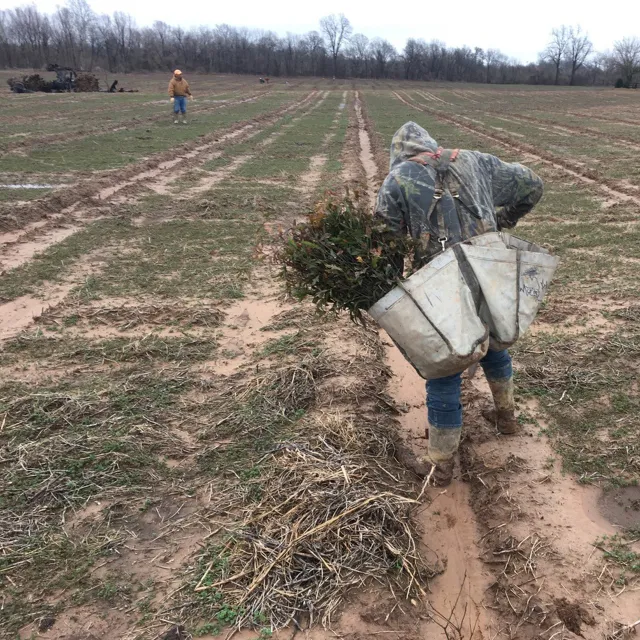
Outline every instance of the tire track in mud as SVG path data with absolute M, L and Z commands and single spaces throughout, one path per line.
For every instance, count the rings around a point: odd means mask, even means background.
M 24 139 L 20 142 L 16 143 L 9 149 L 0 149 L 0 158 L 16 155 L 23 155 L 27 152 L 37 148 L 54 146 L 67 143 L 71 141 L 75 142 L 90 137 L 98 137 L 112 133 L 116 133 L 137 127 L 165 120 L 169 121 L 171 114 L 168 112 L 145 117 L 135 117 L 125 124 L 106 123 L 87 129 L 83 127 L 78 129 L 50 134 L 39 135 L 32 139 Z M 200 114 L 208 114 L 227 107 L 231 107 L 250 102 L 254 102 L 270 93 L 266 92 L 238 99 L 221 102 L 211 107 L 202 109 L 192 107 L 192 113 L 196 117 Z
M 495 637 L 499 623 L 485 605 L 486 593 L 491 583 L 491 574 L 480 560 L 479 533 L 475 515 L 471 507 L 469 489 L 458 476 L 449 488 L 443 491 L 431 488 L 426 491 L 430 502 L 416 513 L 416 517 L 422 536 L 424 557 L 434 557 L 444 565 L 444 573 L 432 580 L 428 603 L 431 621 L 420 621 L 420 637 L 441 638 L 459 637 L 453 625 L 459 626 L 464 636 L 474 640 Z M 399 431 L 404 440 L 420 454 L 424 453 L 426 424 L 425 383 L 384 332 L 380 330 L 380 337 L 385 349 L 385 360 L 392 373 L 388 392 L 394 400 L 409 409 L 399 418 Z M 359 159 L 367 175 L 370 189 L 375 175 L 384 175 L 385 168 L 379 155 L 377 163 L 372 148 L 371 136 L 360 106 L 359 117 L 361 145 Z M 455 620 L 451 626 L 447 626 L 447 619 Z M 375 173 L 365 167 L 376 167 Z
M 486 590 L 483 605 L 492 610 L 499 626 L 489 637 L 519 639 L 575 637 L 566 627 L 571 624 L 561 606 L 564 600 L 572 611 L 583 612 L 581 637 L 590 640 L 600 640 L 610 632 L 616 622 L 625 622 L 637 618 L 633 593 L 614 600 L 597 579 L 607 562 L 594 553 L 593 545 L 599 537 L 615 534 L 615 529 L 599 515 L 597 505 L 598 489 L 578 484 L 573 476 L 565 475 L 550 443 L 543 433 L 548 426 L 537 402 L 529 400 L 519 403 L 519 413 L 526 411 L 540 431 L 535 434 L 533 427 L 524 427 L 520 436 L 497 436 L 493 425 L 483 417 L 492 406 L 490 390 L 483 376 L 463 380 L 464 429 L 460 452 L 460 468 L 468 487 L 466 494 L 474 510 L 483 534 L 475 543 L 474 557 L 481 558 L 484 570 L 490 568 L 493 575 Z M 491 136 L 451 119 L 458 126 L 493 140 Z M 548 463 L 550 459 L 556 460 L 551 469 Z
M 256 124 L 250 122 L 219 137 L 213 142 L 209 142 L 199 146 L 184 154 L 162 162 L 155 168 L 144 171 L 121 183 L 106 188 L 98 192 L 96 199 L 102 201 L 110 199 L 121 190 L 140 184 L 145 184 L 151 179 L 158 178 L 165 170 L 174 168 L 190 160 L 188 169 L 198 157 L 200 163 L 213 159 L 214 155 L 207 155 L 211 150 L 228 141 L 243 142 L 260 133 L 262 129 L 273 124 L 283 116 L 290 112 L 305 106 L 316 96 L 318 92 L 312 92 L 303 99 L 272 114 L 266 114 L 258 123 L 263 126 L 258 129 Z M 178 177 L 179 173 L 175 172 L 172 178 Z
M 584 113 L 568 111 L 557 111 L 537 109 L 531 109 L 534 111 L 541 111 L 545 113 L 552 112 L 575 117 L 579 119 L 586 118 L 595 120 L 610 124 L 614 124 L 618 125 L 640 127 L 640 121 L 636 120 L 631 120 L 621 119 L 617 117 L 610 117 L 589 113 Z
M 362 104 L 359 92 L 355 92 L 355 107 L 358 129 L 358 139 L 360 148 L 359 155 L 359 161 L 364 172 L 367 188 L 368 203 L 371 208 L 375 206 L 376 190 L 378 179 L 378 168 L 373 157 L 372 148 L 370 137 L 366 127 L 365 119 L 363 115 Z
M 611 187 L 609 181 L 601 178 L 596 171 L 586 170 L 577 163 L 542 150 L 528 143 L 524 143 L 514 139 L 508 135 L 486 131 L 484 127 L 471 124 L 460 116 L 454 116 L 448 115 L 421 103 L 413 103 L 411 96 L 403 97 L 398 92 L 394 92 L 395 97 L 401 102 L 414 109 L 434 116 L 439 119 L 487 139 L 509 150 L 527 154 L 531 159 L 561 171 L 582 182 L 595 187 L 610 197 L 616 198 L 619 202 L 630 203 L 640 207 L 640 197 L 638 197 L 636 189 L 617 184 Z
M 0 304 L 0 348 L 3 342 L 13 338 L 26 329 L 39 317 L 48 310 L 60 304 L 74 288 L 83 282 L 96 270 L 94 262 L 99 262 L 100 249 L 84 256 L 77 261 L 60 283 L 47 283 L 42 287 L 43 295 L 40 299 L 32 295 L 25 295 L 4 303 Z

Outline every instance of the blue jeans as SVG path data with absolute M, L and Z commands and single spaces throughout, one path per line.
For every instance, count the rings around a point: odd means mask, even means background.
M 174 96 L 174 113 L 178 114 L 179 113 L 186 114 L 187 106 L 187 98 L 184 96 Z
M 427 394 L 428 422 L 433 426 L 443 428 L 460 428 L 462 424 L 462 406 L 460 401 L 461 391 L 461 373 L 441 378 L 428 380 L 426 384 Z M 510 378 L 513 374 L 511 358 L 507 350 L 497 351 L 489 350 L 486 355 L 480 362 L 487 379 L 492 380 Z

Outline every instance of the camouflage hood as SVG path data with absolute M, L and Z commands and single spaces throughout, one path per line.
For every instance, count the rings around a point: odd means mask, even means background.
M 407 122 L 393 135 L 390 151 L 390 170 L 399 164 L 425 151 L 436 152 L 438 147 L 437 143 L 429 134 L 426 130 L 414 122 Z

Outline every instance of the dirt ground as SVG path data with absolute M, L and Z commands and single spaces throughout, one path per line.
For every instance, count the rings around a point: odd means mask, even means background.
M 473 639 L 631 638 L 640 615 L 640 471 L 638 386 L 640 332 L 637 276 L 640 169 L 633 156 L 640 144 L 638 97 L 629 92 L 435 85 L 275 79 L 268 88 L 247 77 L 194 77 L 188 125 L 172 125 L 160 74 L 126 78 L 142 90 L 108 106 L 100 96 L 11 96 L 7 108 L 17 117 L 1 126 L 0 185 L 50 185 L 37 190 L 0 188 L 0 437 L 2 452 L 0 533 L 3 637 L 64 639 L 307 638 Z M 445 490 L 425 487 L 393 458 L 398 437 L 419 452 L 425 450 L 425 384 L 382 332 L 352 325 L 344 318 L 317 318 L 311 305 L 288 300 L 271 259 L 280 232 L 302 217 L 327 190 L 358 189 L 372 205 L 388 166 L 388 147 L 393 130 L 413 118 L 447 146 L 475 148 L 530 165 L 545 179 L 545 201 L 518 227 L 518 234 L 552 248 L 563 260 L 549 298 L 531 331 L 514 349 L 520 434 L 500 437 L 485 417 L 491 397 L 481 372 L 464 381 L 465 427 L 454 483 Z M 337 496 L 392 496 L 396 516 L 407 526 L 400 567 L 368 565 L 361 578 L 327 565 L 327 575 L 339 575 L 312 624 L 308 610 L 280 629 L 272 628 L 267 606 L 247 612 L 244 596 L 267 578 L 264 550 L 237 531 L 294 537 L 303 519 L 286 529 L 297 487 L 318 486 L 320 472 L 310 462 L 325 446 L 332 452 L 322 470 L 336 462 Z M 234 576 L 225 572 L 249 547 L 255 555 Z M 405 582 L 413 567 L 422 575 Z M 59 137 L 68 125 L 75 134 Z

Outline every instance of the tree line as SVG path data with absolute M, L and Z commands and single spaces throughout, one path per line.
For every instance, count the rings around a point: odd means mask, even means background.
M 139 27 L 131 16 L 120 11 L 107 16 L 96 14 L 86 0 L 70 0 L 51 14 L 40 12 L 34 4 L 0 11 L 0 68 L 40 68 L 52 63 L 92 72 L 104 70 L 112 73 L 180 69 L 213 73 L 233 73 L 272 76 L 314 76 L 471 82 L 513 84 L 517 83 L 633 86 L 640 71 L 640 38 L 624 38 L 614 43 L 611 51 L 596 53 L 588 36 L 579 26 L 563 26 L 552 30 L 549 42 L 536 63 L 524 64 L 494 48 L 449 47 L 439 40 L 408 39 L 403 50 L 399 51 L 387 40 L 354 33 L 351 23 L 344 15 L 330 15 L 320 20 L 319 29 L 301 35 L 289 33 L 281 37 L 272 32 L 222 25 L 185 29 L 157 21 L 151 26 Z

